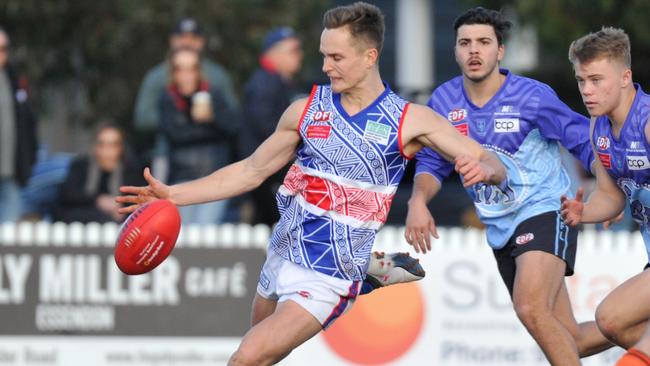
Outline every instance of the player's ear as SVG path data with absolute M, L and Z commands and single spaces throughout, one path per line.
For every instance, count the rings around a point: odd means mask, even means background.
M 622 85 L 620 85 L 624 88 L 628 87 L 632 82 L 632 71 L 630 68 L 626 68 L 623 72 L 622 79 Z
M 498 52 L 497 57 L 498 55 L 498 61 L 501 62 L 505 54 L 505 43 L 504 45 L 503 43 L 498 46 Z
M 367 66 L 370 67 L 377 65 L 379 53 L 377 49 L 375 48 L 368 48 L 365 52 L 365 57 Z

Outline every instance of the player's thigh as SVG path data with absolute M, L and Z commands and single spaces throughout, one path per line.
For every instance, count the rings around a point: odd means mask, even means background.
M 261 321 L 246 333 L 234 358 L 245 358 L 250 364 L 261 365 L 267 365 L 278 361 L 287 355 L 294 349 L 315 335 L 322 330 L 321 323 L 309 312 L 293 301 L 289 300 L 278 304 L 275 312 Z
M 644 271 L 629 279 L 615 289 L 602 301 L 597 310 L 597 321 L 606 321 L 616 324 L 620 327 L 626 328 L 648 320 L 650 316 L 650 270 L 644 270 Z
M 560 258 L 552 254 L 543 251 L 536 250 L 524 252 L 515 259 L 517 268 L 515 279 L 513 295 L 513 300 L 516 304 L 520 303 L 533 304 L 542 304 L 550 309 L 554 307 L 557 295 L 563 285 L 566 263 Z
M 516 271 L 513 297 L 529 302 L 535 299 L 547 301 L 546 305 L 551 309 L 555 306 L 556 298 L 564 282 L 564 276 L 573 274 L 573 269 L 577 244 L 577 230 L 571 228 L 564 224 L 558 211 L 550 211 L 529 218 L 518 225 L 509 243 L 513 247 L 511 255 L 515 258 Z
M 254 326 L 269 316 L 273 314 L 277 306 L 277 300 L 269 299 L 262 296 L 257 292 L 253 301 L 251 316 L 251 326 Z

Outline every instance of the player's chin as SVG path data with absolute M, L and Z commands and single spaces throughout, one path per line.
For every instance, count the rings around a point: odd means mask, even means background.
M 347 88 L 346 83 L 340 78 L 330 78 L 330 86 L 332 91 L 336 93 L 340 93 L 345 91 Z

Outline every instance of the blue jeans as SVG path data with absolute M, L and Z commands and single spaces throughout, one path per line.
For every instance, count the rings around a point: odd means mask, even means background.
M 20 193 L 20 189 L 17 183 L 12 178 L 0 178 L 0 222 L 12 221 L 14 222 L 18 221 L 22 213 L 22 203 Z
M 221 201 L 216 201 L 202 204 L 179 207 L 182 221 L 183 224 L 199 224 L 203 225 L 210 224 L 220 224 L 223 220 L 228 202 L 226 199 Z

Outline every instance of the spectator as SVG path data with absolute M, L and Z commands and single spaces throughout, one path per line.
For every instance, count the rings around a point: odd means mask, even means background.
M 26 80 L 18 76 L 17 71 L 8 63 L 10 39 L 6 31 L 0 28 L 0 222 L 9 221 L 17 221 L 22 213 L 22 206 L 20 192 L 27 182 L 31 174 L 31 170 L 36 158 L 37 141 L 36 134 L 36 120 L 30 106 Z
M 281 27 L 270 31 L 264 39 L 259 67 L 248 81 L 245 87 L 243 108 L 244 114 L 244 125 L 241 136 L 241 151 L 246 156 L 251 155 L 256 147 L 260 145 L 276 129 L 276 124 L 283 112 L 297 96 L 294 90 L 292 82 L 302 65 L 303 53 L 300 42 L 293 30 L 287 27 Z M 279 215 L 275 208 L 275 194 L 284 177 L 286 170 L 277 173 L 264 182 L 258 189 L 254 190 L 251 195 L 255 208 L 254 223 L 262 223 L 271 225 L 279 219 Z
M 162 131 L 169 144 L 169 159 L 170 169 L 169 180 L 172 184 L 195 179 L 208 174 L 232 161 L 230 144 L 239 126 L 237 111 L 229 105 L 225 96 L 201 74 L 201 57 L 195 49 L 176 49 L 170 54 L 170 86 L 161 94 L 159 103 Z M 218 201 L 201 205 L 180 207 L 184 223 L 208 224 L 221 222 L 227 205 L 227 201 Z
M 167 174 L 167 163 L 165 159 L 168 149 L 165 141 L 159 131 L 159 124 L 160 118 L 157 104 L 159 96 L 168 84 L 169 67 L 167 62 L 163 61 L 147 72 L 138 93 L 135 105 L 134 121 L 136 131 L 142 135 L 147 140 L 151 138 L 155 139 L 154 152 L 145 151 L 149 159 L 154 159 L 153 168 L 157 176 L 164 178 Z M 201 53 L 204 49 L 206 41 L 202 30 L 198 23 L 193 18 L 184 18 L 178 22 L 169 37 L 169 45 L 170 51 L 183 48 L 189 48 Z M 237 109 L 238 107 L 231 79 L 225 69 L 220 65 L 208 59 L 203 59 L 201 63 L 203 74 L 209 82 L 224 98 L 229 109 Z M 151 140 L 144 142 L 145 150 L 151 148 Z
M 141 175 L 141 167 L 134 164 L 127 157 L 123 132 L 113 124 L 102 124 L 97 130 L 92 154 L 79 157 L 72 162 L 66 179 L 59 191 L 59 203 L 54 215 L 55 221 L 72 222 L 121 222 L 124 218 L 123 214 L 118 213 L 119 204 L 114 201 L 114 196 L 119 195 L 119 186 L 124 185 L 139 185 L 144 184 Z

